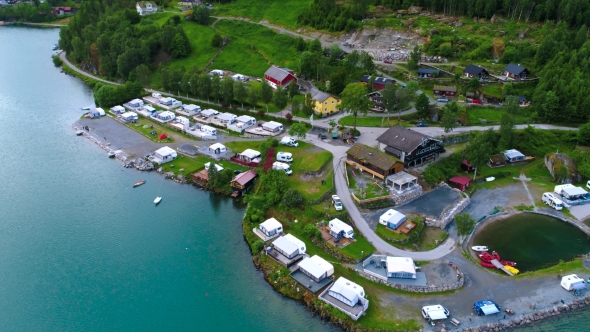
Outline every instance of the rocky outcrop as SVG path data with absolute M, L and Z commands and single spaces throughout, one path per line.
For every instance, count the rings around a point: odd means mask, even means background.
M 125 168 L 134 168 L 141 171 L 150 171 L 154 170 L 154 166 L 152 162 L 148 161 L 144 160 L 146 159 L 138 158 L 140 159 L 130 160 L 125 162 L 124 165 Z
M 423 191 L 422 187 L 419 185 L 417 185 L 408 190 L 405 190 L 400 193 L 395 192 L 397 191 L 392 191 L 392 197 L 391 197 L 395 204 L 397 206 L 401 205 L 419 197 L 422 195 Z
M 578 170 L 578 165 L 572 158 L 565 154 L 559 153 L 550 153 L 545 156 L 545 165 L 555 180 L 556 180 L 560 183 L 571 183 L 580 182 L 582 178 Z

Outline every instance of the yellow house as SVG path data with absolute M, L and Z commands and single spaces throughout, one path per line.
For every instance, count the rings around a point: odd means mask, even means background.
M 323 116 L 327 116 L 335 113 L 339 111 L 338 106 L 341 102 L 339 99 L 325 92 L 318 91 L 311 96 L 315 102 L 314 112 Z

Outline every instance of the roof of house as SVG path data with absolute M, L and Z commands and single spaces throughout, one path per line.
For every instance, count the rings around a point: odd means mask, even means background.
M 328 273 L 330 269 L 329 269 L 327 265 L 332 265 L 327 262 L 323 261 L 327 264 L 321 264 L 319 260 L 323 260 L 320 256 L 314 255 L 315 256 L 305 258 L 298 264 L 300 268 L 302 268 L 313 276 L 319 279 L 323 274 Z
M 137 3 L 143 8 L 145 8 L 147 4 L 151 4 L 153 6 L 151 7 L 156 7 L 156 4 L 154 2 L 150 1 L 141 1 Z
M 378 77 L 374 77 L 374 79 L 373 83 L 376 84 L 381 84 L 394 83 L 394 80 L 390 78 Z M 369 83 L 372 77 L 371 75 L 363 75 L 360 81 L 362 82 Z
M 451 182 L 462 185 L 468 184 L 471 182 L 471 178 L 464 176 L 455 176 L 450 179 L 449 182 Z
M 524 157 L 526 156 L 519 151 L 514 149 L 510 149 L 512 150 L 508 150 L 504 151 L 504 155 L 508 158 L 515 158 L 520 157 Z
M 221 150 L 226 149 L 226 146 L 220 143 L 215 143 L 211 145 L 210 145 L 209 149 L 214 150 L 219 148 Z
M 284 238 L 298 246 L 304 251 L 306 248 L 306 247 L 305 243 L 294 236 L 290 234 L 286 234 L 282 237 Z
M 490 161 L 494 163 L 499 163 L 504 162 L 506 161 L 506 157 L 502 154 L 498 154 L 494 155 L 491 155 L 490 157 Z
M 436 69 L 426 68 L 418 68 L 418 74 L 427 74 L 440 73 L 440 70 Z
M 241 115 L 235 119 L 236 121 L 245 123 L 252 120 L 255 121 L 257 120 L 253 117 L 245 115 Z
M 223 113 L 219 115 L 216 117 L 220 120 L 225 121 L 229 121 L 233 119 L 237 118 L 237 116 L 233 114 L 229 113 Z
M 564 192 L 569 196 L 573 196 L 584 195 L 588 193 L 587 191 L 580 187 L 576 187 L 574 186 L 572 187 L 564 188 L 563 191 Z
M 208 117 L 210 116 L 219 114 L 219 112 L 215 110 L 211 109 L 206 109 L 202 111 L 201 112 L 200 114 Z
M 514 74 L 515 75 L 520 75 L 524 70 L 525 72 L 526 68 L 519 65 L 513 64 L 511 63 L 506 66 L 503 71 Z
M 387 268 L 387 272 L 392 273 L 402 272 L 407 273 L 416 274 L 416 269 L 414 263 L 412 259 L 407 257 L 394 257 L 389 256 L 386 258 Z
M 333 96 L 325 92 L 319 90 L 315 90 L 312 95 L 312 98 L 320 103 Z
M 248 183 L 257 176 L 257 173 L 253 170 L 248 170 L 248 171 L 238 174 L 232 181 L 232 182 L 236 182 L 241 185 L 245 185 Z
M 271 66 L 265 73 L 264 75 L 273 78 L 278 81 L 281 82 L 290 75 L 292 74 L 285 70 L 275 66 Z
M 175 114 L 173 112 L 169 111 L 164 111 L 158 114 L 158 116 L 162 118 L 163 117 L 169 117 L 174 118 L 175 116 Z
M 267 230 L 272 230 L 277 229 L 282 227 L 282 224 L 274 218 L 270 218 L 260 224 L 260 227 L 264 227 Z
M 378 142 L 394 148 L 407 154 L 411 153 L 415 149 L 424 141 L 432 138 L 424 134 L 418 132 L 411 129 L 405 128 L 401 126 L 393 126 L 376 139 Z
M 124 118 L 136 118 L 139 116 L 136 113 L 132 112 L 126 112 L 120 115 L 120 116 Z
M 390 222 L 396 224 L 397 224 L 406 217 L 404 214 L 393 209 L 389 209 L 389 210 L 384 213 L 384 214 L 380 216 L 380 220 L 382 220 L 386 222 Z
M 336 293 L 341 295 L 348 300 L 352 302 L 358 301 L 358 297 L 364 295 L 364 289 L 359 285 L 343 277 L 339 277 L 329 290 Z
M 183 105 L 182 108 L 186 110 L 192 110 L 190 111 L 200 109 L 200 106 L 198 106 L 193 104 L 189 104 L 187 105 Z
M 446 86 L 439 86 L 435 85 L 433 88 L 433 91 L 437 91 L 452 92 L 456 92 L 457 90 L 457 88 L 456 87 Z
M 368 163 L 382 170 L 390 170 L 395 164 L 398 160 L 394 157 L 386 154 L 376 149 L 370 147 L 363 144 L 357 143 L 350 148 L 346 153 L 359 160 L 364 160 Z
M 157 153 L 163 156 L 166 155 L 176 154 L 176 151 L 171 148 L 167 146 L 165 146 L 155 151 Z
M 121 105 L 118 105 L 114 106 L 110 109 L 115 111 L 118 110 L 124 110 L 124 107 L 120 106 Z
M 240 155 L 244 156 L 251 159 L 258 157 L 262 154 L 261 153 L 255 150 L 249 149 L 245 149 Z
M 275 129 L 282 126 L 282 124 L 274 121 L 268 121 L 270 122 L 265 122 L 263 125 L 263 127 L 266 127 L 271 129 Z
M 297 245 L 289 240 L 283 236 L 284 237 L 279 237 L 279 238 L 272 242 L 273 246 L 289 254 L 289 255 L 295 252 L 299 249 L 298 245 Z
M 476 76 L 480 74 L 485 71 L 486 71 L 484 67 L 474 65 L 470 65 L 466 67 L 463 72 L 472 75 Z

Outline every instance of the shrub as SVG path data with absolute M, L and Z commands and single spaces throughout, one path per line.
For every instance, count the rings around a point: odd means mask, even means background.
M 313 239 L 321 239 L 321 233 L 318 228 L 314 225 L 313 224 L 309 224 L 304 227 L 303 232 L 308 238 Z
M 58 56 L 60 55 L 53 55 L 52 58 L 53 63 L 55 66 L 56 67 L 60 67 L 64 64 L 63 63 L 60 57 Z
M 286 207 L 291 208 L 295 207 L 299 205 L 303 202 L 303 198 L 302 195 L 295 190 L 293 189 L 289 189 L 284 195 L 282 200 L 282 204 Z
M 254 254 L 261 252 L 264 248 L 264 244 L 261 240 L 257 240 L 257 241 L 253 243 L 251 248 L 252 248 L 253 253 L 256 253 Z

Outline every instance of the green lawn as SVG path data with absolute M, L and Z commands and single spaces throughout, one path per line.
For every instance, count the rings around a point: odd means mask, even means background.
M 482 88 L 484 92 L 488 95 L 498 98 L 503 98 L 502 85 L 500 84 L 491 84 L 486 86 L 485 86 Z
M 140 133 L 151 140 L 160 143 L 170 143 L 174 142 L 174 137 L 169 134 L 174 131 L 171 129 L 163 126 L 153 121 L 149 120 L 145 118 L 139 117 L 138 121 L 134 124 L 127 124 L 127 126 Z M 169 139 L 161 141 L 158 138 L 163 132 Z M 156 135 L 150 135 L 151 131 L 156 131 Z M 145 125 L 151 126 L 147 128 L 142 127 Z
M 297 21 L 298 15 L 312 3 L 312 0 L 285 0 L 281 1 L 265 0 L 249 1 L 251 0 L 236 0 L 227 4 L 222 4 L 214 3 L 213 15 L 220 16 L 247 17 L 254 21 L 267 20 L 274 24 L 293 28 L 298 26 Z
M 283 34 L 279 34 L 272 30 L 261 25 L 241 21 L 221 20 L 216 23 L 215 28 L 224 36 L 230 37 L 229 44 L 233 42 L 239 44 L 235 47 L 227 49 L 231 52 L 223 52 L 223 56 L 220 61 L 232 64 L 237 72 L 250 75 L 261 76 L 271 63 L 277 65 L 294 69 L 298 66 L 300 55 L 293 46 L 295 40 L 288 35 Z M 255 64 L 246 63 L 247 61 L 252 60 L 253 54 L 259 54 Z M 263 70 L 262 61 L 266 62 L 267 66 Z M 243 49 L 252 47 L 255 49 L 248 51 Z M 251 74 L 247 71 L 254 71 Z M 241 59 L 245 61 L 236 61 Z
M 381 224 L 378 224 L 376 230 L 376 234 L 388 242 L 389 242 L 395 245 L 400 245 L 395 242 L 393 242 L 396 241 L 402 241 L 408 238 L 408 236 L 406 235 L 396 233 L 392 231 L 385 226 Z M 394 241 L 390 241 L 387 240 L 387 238 L 394 240 Z
M 309 171 L 318 171 L 323 164 L 332 159 L 332 154 L 327 151 L 315 151 L 307 154 L 301 158 L 301 169 Z
M 487 123 L 485 124 L 499 124 L 501 117 L 505 112 L 501 108 L 473 106 L 474 107 L 468 107 L 466 111 L 470 122 L 473 125 L 482 123 L 482 119 L 485 119 Z M 518 115 L 515 118 L 516 123 L 525 123 L 528 118 Z
M 353 188 L 355 194 L 357 198 L 362 199 L 369 199 L 379 197 L 388 196 L 389 194 L 387 190 L 384 190 L 383 185 L 380 187 L 374 183 L 369 181 L 374 181 L 366 178 L 365 186 L 367 186 L 361 190 L 360 188 Z
M 392 113 L 389 123 L 387 117 L 357 117 L 357 126 L 362 127 L 388 127 L 398 125 L 398 121 L 396 115 Z M 350 114 L 339 119 L 338 124 L 346 126 L 354 126 L 354 117 Z M 402 120 L 401 125 L 406 127 L 411 126 Z
M 257 77 L 263 77 L 264 73 L 270 66 L 270 65 L 258 51 L 251 48 L 251 44 L 247 41 L 242 39 L 232 39 L 210 66 L 212 68 L 220 68 L 245 75 Z
M 206 157 L 202 156 L 191 157 L 179 154 L 177 159 L 171 162 L 162 165 L 164 172 L 173 171 L 176 175 L 183 174 L 187 176 L 192 173 L 204 169 L 204 165 L 209 162 L 213 162 L 220 165 L 225 168 L 232 170 L 240 170 L 244 171 L 249 169 L 248 168 L 236 165 L 224 160 L 220 161 L 215 161 Z M 180 173 L 180 169 L 184 169 L 184 171 Z
M 371 243 L 357 230 L 354 235 L 356 242 L 353 243 L 341 249 L 340 250 L 344 253 L 358 260 L 369 255 L 371 253 L 375 251 L 375 249 Z

